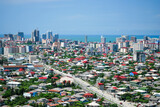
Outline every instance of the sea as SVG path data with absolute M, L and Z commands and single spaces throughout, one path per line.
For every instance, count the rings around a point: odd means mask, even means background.
M 74 41 L 79 41 L 84 42 L 85 40 L 85 36 L 87 36 L 87 41 L 90 42 L 100 42 L 101 40 L 101 36 L 103 35 L 59 35 L 59 38 L 62 39 L 68 39 Z M 117 40 L 115 39 L 122 36 L 120 35 L 104 35 L 102 36 L 106 38 L 106 42 L 114 42 Z M 132 36 L 134 36 L 138 39 L 142 39 L 145 37 L 143 36 L 147 36 L 151 38 L 159 38 L 160 35 L 132 35 L 128 35 L 130 39 Z M 28 36 L 26 33 L 25 38 L 31 38 L 31 35 L 28 34 Z M 1 34 L 0 33 L 0 37 L 3 37 L 5 35 Z

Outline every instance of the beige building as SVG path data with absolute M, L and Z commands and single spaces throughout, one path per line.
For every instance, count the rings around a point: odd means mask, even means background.
M 29 63 L 33 63 L 31 62 L 36 61 L 38 56 L 36 55 L 29 55 Z

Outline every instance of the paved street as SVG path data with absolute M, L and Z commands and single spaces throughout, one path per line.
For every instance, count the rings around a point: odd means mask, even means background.
M 70 74 L 63 73 L 55 69 L 54 68 L 54 72 L 63 76 L 68 76 L 73 78 L 76 85 L 77 84 L 78 85 L 83 89 L 88 92 L 92 93 L 96 93 L 97 96 L 101 98 L 104 97 L 104 99 L 112 103 L 114 103 L 118 104 L 119 107 L 122 107 L 120 106 L 125 107 L 133 107 L 135 106 L 126 101 L 125 102 L 121 101 L 117 98 L 114 98 L 113 96 L 106 92 L 104 92 L 97 88 L 91 85 L 85 81 L 84 81 L 81 79 L 74 76 Z M 47 65 L 46 65 L 49 70 L 51 67 Z M 123 105 L 120 104 L 121 102 L 122 104 Z

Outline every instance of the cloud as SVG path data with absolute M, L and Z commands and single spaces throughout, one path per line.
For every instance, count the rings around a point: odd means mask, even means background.
M 33 3 L 38 3 L 45 2 L 49 2 L 62 1 L 60 0 L 1 0 L 1 2 L 5 3 L 9 4 L 7 3 L 12 4 L 20 4 Z

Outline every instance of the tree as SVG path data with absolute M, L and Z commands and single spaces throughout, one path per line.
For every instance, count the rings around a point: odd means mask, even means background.
M 2 97 L 5 98 L 12 96 L 13 94 L 11 89 L 9 89 L 6 91 L 5 92 Z
M 43 57 L 47 57 L 47 53 L 42 54 L 45 56 Z
M 112 104 L 108 107 L 118 107 L 118 105 L 116 104 Z
M 101 106 L 104 100 L 104 97 L 102 97 L 100 101 Z
M 83 104 L 78 101 L 77 103 L 76 101 L 75 107 L 85 107 Z
M 98 76 L 100 77 L 104 77 L 104 73 L 102 73 Z
M 70 81 L 67 81 L 66 86 L 69 87 L 70 85 Z
M 94 98 L 97 98 L 96 92 L 94 95 Z
M 7 59 L 8 58 L 2 57 L 1 56 L 0 63 L 2 66 L 3 64 L 8 62 Z

